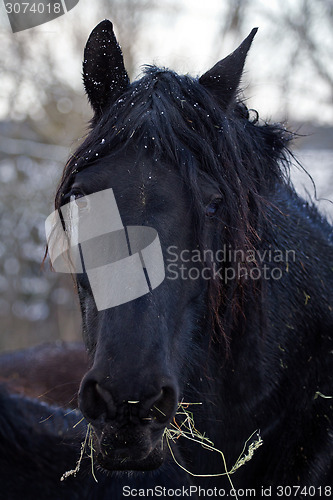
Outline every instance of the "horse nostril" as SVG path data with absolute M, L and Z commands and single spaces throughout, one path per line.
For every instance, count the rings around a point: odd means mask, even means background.
M 109 406 L 110 403 L 112 406 L 113 402 L 112 397 L 110 392 L 102 387 L 97 383 L 96 384 L 96 390 L 103 401 Z
M 79 393 L 79 406 L 85 418 L 96 426 L 104 425 L 108 421 L 113 421 L 114 425 L 119 424 L 141 422 L 142 424 L 153 423 L 165 426 L 172 418 L 177 408 L 178 394 L 176 387 L 172 383 L 162 386 L 161 390 L 152 397 L 148 398 L 143 395 L 144 387 L 138 386 L 142 394 L 140 398 L 139 390 L 132 386 L 131 391 L 125 392 L 124 387 L 106 386 L 100 380 L 93 372 L 88 372 L 82 381 Z
M 88 420 L 95 421 L 102 417 L 105 419 L 110 419 L 114 418 L 115 412 L 115 408 L 111 393 L 100 386 L 98 382 L 92 378 L 88 378 L 82 382 L 79 394 L 79 406 L 83 414 Z
M 173 416 L 177 408 L 177 394 L 175 389 L 171 386 L 166 386 L 161 389 L 160 393 L 157 398 L 152 404 L 150 409 L 153 419 L 159 423 L 166 424 Z

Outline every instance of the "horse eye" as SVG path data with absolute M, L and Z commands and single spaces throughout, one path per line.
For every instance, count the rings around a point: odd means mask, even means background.
M 88 205 L 87 199 L 83 193 L 79 191 L 75 192 L 73 192 L 70 197 L 70 202 L 75 202 L 79 209 L 83 209 L 87 207 Z
M 222 199 L 220 198 L 215 198 L 207 205 L 205 211 L 205 215 L 208 217 L 213 217 L 217 212 L 220 206 Z

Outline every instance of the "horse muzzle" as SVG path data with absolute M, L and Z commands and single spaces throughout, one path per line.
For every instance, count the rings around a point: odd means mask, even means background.
M 166 446 L 163 447 L 163 435 L 165 429 L 175 415 L 178 404 L 178 389 L 174 380 L 166 377 L 152 377 L 155 383 L 145 384 L 131 376 L 132 384 L 124 381 L 120 384 L 111 384 L 98 377 L 93 368 L 82 381 L 79 393 L 79 406 L 84 416 L 91 424 L 94 431 L 95 441 L 94 445 L 100 465 L 106 469 L 115 470 L 153 470 L 163 463 Z

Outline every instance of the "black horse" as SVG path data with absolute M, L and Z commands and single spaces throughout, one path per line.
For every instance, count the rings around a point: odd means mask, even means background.
M 59 481 L 63 474 L 74 468 L 80 454 L 80 443 L 84 438 L 87 426 L 82 420 L 82 416 L 79 411 L 63 410 L 24 396 L 15 394 L 10 394 L 4 386 L 0 384 L 0 475 L 1 481 L 0 500 L 19 500 L 23 499 L 32 500 L 47 498 L 54 500 L 72 500 L 85 498 L 86 491 L 92 488 L 94 480 L 87 472 L 80 478 L 70 478 L 66 481 Z
M 230 479 L 239 495 L 251 487 L 259 498 L 270 491 L 271 497 L 288 495 L 291 487 L 293 496 L 301 498 L 309 491 L 314 497 L 328 494 L 333 477 L 333 405 L 332 228 L 318 213 L 295 193 L 288 176 L 291 159 L 288 146 L 293 136 L 281 126 L 259 122 L 257 113 L 249 111 L 239 97 L 239 87 L 245 59 L 256 32 L 255 28 L 240 47 L 198 79 L 148 65 L 141 79 L 130 84 L 110 21 L 105 20 L 94 29 L 85 48 L 83 71 L 85 88 L 94 113 L 88 137 L 68 161 L 56 197 L 56 209 L 69 202 L 112 187 L 124 225 L 151 226 L 158 231 L 166 267 L 166 278 L 158 288 L 130 302 L 104 310 L 97 310 L 86 272 L 76 275 L 83 320 L 83 336 L 94 363 L 81 382 L 79 401 L 81 411 L 94 428 L 96 458 L 101 468 L 110 471 L 137 471 L 130 481 L 143 481 L 151 487 L 165 484 L 192 487 L 192 497 L 198 487 L 231 489 Z M 184 437 L 172 440 L 166 430 L 181 424 L 176 410 L 181 402 L 202 404 L 190 407 L 196 429 L 208 436 L 225 457 L 225 465 L 219 453 L 213 452 Z M 218 475 L 231 470 L 248 438 L 258 429 L 264 442 L 233 476 Z M 261 442 L 252 438 L 243 451 L 249 457 Z M 113 472 L 110 481 L 123 486 L 126 475 Z M 119 488 L 116 498 L 123 497 Z

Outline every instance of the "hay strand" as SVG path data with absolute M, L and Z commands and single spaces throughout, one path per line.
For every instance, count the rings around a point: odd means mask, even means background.
M 76 476 L 80 469 L 82 460 L 86 451 L 87 444 L 89 451 L 88 456 L 91 462 L 91 468 L 92 476 L 97 483 L 98 481 L 95 475 L 94 468 L 94 460 L 93 455 L 95 451 L 93 447 L 93 430 L 91 425 L 89 422 L 87 429 L 84 441 L 81 443 L 81 447 L 80 456 L 78 460 L 75 468 L 69 471 L 67 471 L 61 476 L 60 481 L 63 481 L 70 476 Z M 74 428 L 84 419 L 82 419 L 72 427 Z
M 235 497 L 238 498 L 230 476 L 236 472 L 241 467 L 251 460 L 255 451 L 264 443 L 260 436 L 260 431 L 256 430 L 246 441 L 243 447 L 242 451 L 233 467 L 229 471 L 228 469 L 225 457 L 223 452 L 215 447 L 213 442 L 204 434 L 203 434 L 195 427 L 193 413 L 188 410 L 188 406 L 202 403 L 188 403 L 180 402 L 175 417 L 169 428 L 165 429 L 163 437 L 165 438 L 172 457 L 176 464 L 187 473 L 195 477 L 212 477 L 227 476 L 232 489 L 235 491 Z M 205 449 L 220 454 L 224 468 L 223 472 L 212 474 L 197 474 L 190 471 L 178 462 L 172 449 L 171 442 L 175 442 L 182 437 L 199 444 Z M 177 417 L 182 419 L 180 423 L 176 421 Z M 258 437 L 253 441 L 255 434 Z

